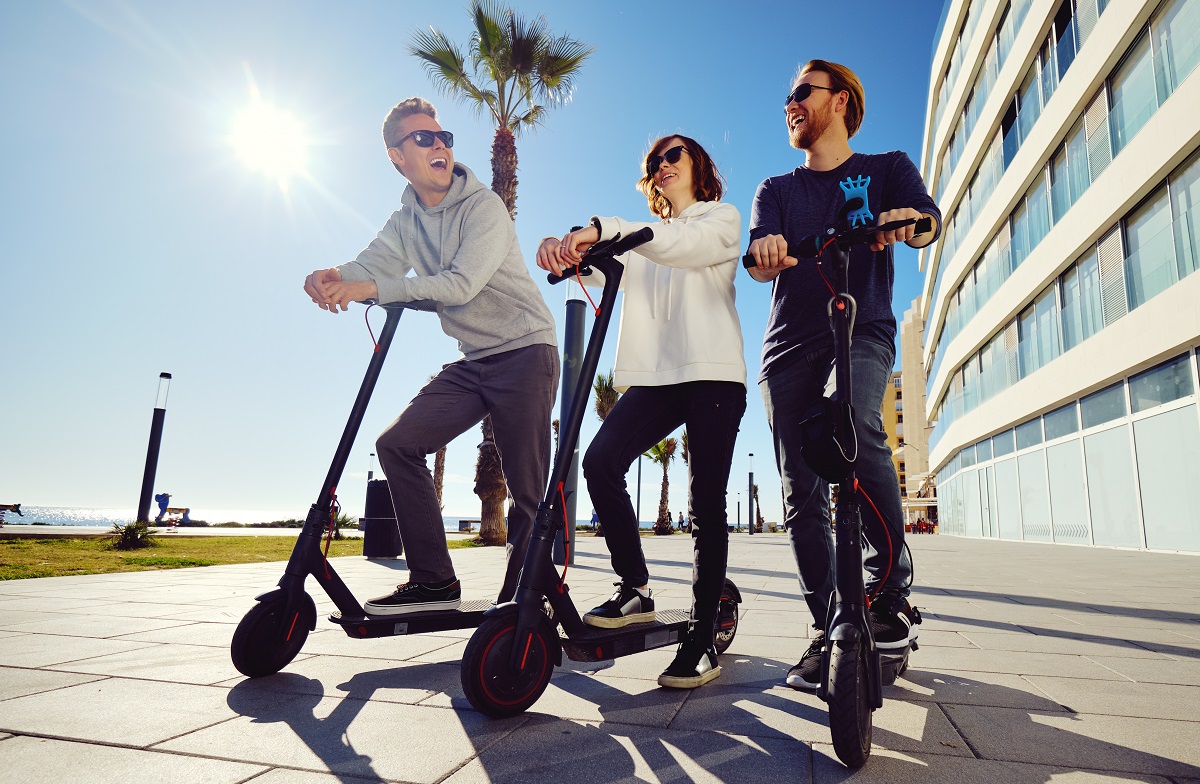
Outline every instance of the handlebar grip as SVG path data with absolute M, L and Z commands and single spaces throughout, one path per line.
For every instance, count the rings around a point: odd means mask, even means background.
M 857 230 L 865 236 L 869 236 L 877 231 L 889 231 L 915 224 L 914 237 L 932 231 L 932 218 L 924 217 L 919 219 L 909 219 L 889 222 L 866 230 Z M 743 267 L 749 269 L 756 267 L 758 263 L 751 254 L 747 253 L 742 258 Z M 812 240 L 819 239 L 815 237 L 806 237 L 800 243 L 805 244 Z M 818 255 L 814 253 L 802 253 L 801 255 L 806 257 Z
M 589 276 L 591 272 L 590 268 L 569 267 L 565 269 L 561 275 L 556 275 L 552 273 L 547 273 L 547 280 L 552 285 L 560 283 L 574 278 L 578 268 L 580 276 Z
M 620 255 L 652 240 L 655 235 L 651 227 L 643 227 L 642 229 L 621 239 L 616 242 L 606 250 L 607 254 L 613 256 Z
M 591 274 L 589 259 L 612 258 L 640 246 L 653 239 L 654 235 L 652 227 L 645 227 L 629 236 L 614 240 L 610 240 L 595 244 L 584 254 L 582 262 L 576 267 L 564 271 L 562 275 L 548 274 L 547 279 L 549 283 L 553 285 L 574 277 L 577 269 L 583 277 Z

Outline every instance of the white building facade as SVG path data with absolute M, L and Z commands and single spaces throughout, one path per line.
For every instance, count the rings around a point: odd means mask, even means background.
M 933 56 L 921 170 L 946 218 L 941 240 L 922 251 L 924 343 L 930 470 L 936 477 L 940 532 L 968 536 L 1200 553 L 1200 416 L 1197 353 L 1200 343 L 1200 105 L 1200 0 L 948 0 Z

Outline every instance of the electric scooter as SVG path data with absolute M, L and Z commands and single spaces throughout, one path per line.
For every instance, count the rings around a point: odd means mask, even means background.
M 657 611 L 657 620 L 608 630 L 585 625 L 570 597 L 564 574 L 560 577 L 551 559 L 556 533 L 573 523 L 566 519 L 566 496 L 564 487 L 591 387 L 587 380 L 594 376 L 625 266 L 615 257 L 654 238 L 649 226 L 629 236 L 592 245 L 577 269 L 548 277 L 552 284 L 597 270 L 604 276 L 603 291 L 579 376 L 582 381 L 574 391 L 564 423 L 546 497 L 536 512 L 534 529 L 513 600 L 489 609 L 467 644 L 461 663 L 461 684 L 471 705 L 488 717 L 516 716 L 533 705 L 548 686 L 554 667 L 561 665 L 563 652 L 573 661 L 592 662 L 607 660 L 679 643 L 687 629 L 690 614 L 685 610 Z M 741 595 L 735 585 L 727 578 L 722 589 L 716 623 L 715 647 L 719 654 L 728 649 L 736 632 Z
M 827 310 L 834 338 L 834 371 L 837 398 L 823 400 L 821 413 L 803 422 L 805 442 L 801 455 L 819 477 L 839 487 L 835 515 L 835 590 L 825 637 L 827 641 L 821 660 L 821 682 L 816 695 L 827 703 L 832 740 L 838 758 L 850 768 L 860 768 L 869 757 L 872 744 L 873 711 L 882 706 L 882 687 L 907 670 L 908 648 L 900 656 L 881 656 L 874 639 L 867 613 L 869 603 L 863 580 L 861 490 L 855 476 L 857 441 L 852 414 L 850 346 L 857 304 L 848 291 L 849 250 L 855 245 L 871 242 L 878 231 L 889 231 L 915 224 L 916 235 L 928 232 L 933 226 L 928 218 L 894 221 L 878 226 L 853 226 L 866 212 L 865 190 L 863 196 L 848 196 L 835 224 L 820 235 L 802 238 L 798 248 L 788 248 L 792 256 L 819 260 L 824 251 L 829 248 L 833 267 L 832 295 Z M 751 254 L 743 256 L 743 266 L 750 269 L 758 265 Z
M 340 625 L 349 637 L 370 638 L 477 627 L 491 603 L 484 600 L 465 602 L 455 610 L 420 613 L 398 616 L 369 616 L 327 559 L 328 540 L 333 535 L 337 487 L 404 309 L 404 304 L 382 304 L 387 316 L 330 467 L 315 503 L 311 507 L 276 590 L 261 594 L 236 628 L 231 645 L 231 658 L 238 671 L 252 678 L 275 674 L 293 660 L 316 625 L 316 606 L 303 585 L 310 574 L 338 607 L 329 619 Z

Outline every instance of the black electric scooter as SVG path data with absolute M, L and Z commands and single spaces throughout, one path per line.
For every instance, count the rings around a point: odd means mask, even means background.
M 801 239 L 799 248 L 788 249 L 792 256 L 819 259 L 825 249 L 831 250 L 834 292 L 827 309 L 834 337 L 834 373 L 838 398 L 824 401 L 821 414 L 805 422 L 804 458 L 819 477 L 839 487 L 835 515 L 835 589 L 821 663 L 821 682 L 816 695 L 827 703 L 833 744 L 838 758 L 850 768 L 860 768 L 869 757 L 872 743 L 873 711 L 882 706 L 882 687 L 907 670 L 908 648 L 900 656 L 882 656 L 875 642 L 867 614 L 868 604 L 863 578 L 860 491 L 855 475 L 857 440 L 852 419 L 850 346 L 856 308 L 855 300 L 848 292 L 849 250 L 855 245 L 871 242 L 878 231 L 889 231 L 915 224 L 916 235 L 928 232 L 933 226 L 928 218 L 894 221 L 878 226 L 851 227 L 850 217 L 867 206 L 864 198 L 856 196 L 848 199 L 839 212 L 837 224 L 820 235 Z M 743 257 L 743 267 L 752 268 L 758 264 L 750 253 Z
M 491 603 L 483 600 L 463 603 L 458 609 L 396 616 L 369 616 L 328 561 L 321 545 L 321 540 L 332 533 L 336 490 L 405 306 L 401 304 L 381 305 L 388 314 L 318 498 L 311 507 L 277 588 L 256 598 L 257 602 L 239 623 L 231 642 L 231 657 L 236 668 L 249 678 L 275 674 L 293 660 L 316 625 L 316 606 L 304 587 L 305 579 L 311 575 L 339 608 L 329 617 L 352 638 L 371 638 L 477 627 Z
M 603 294 L 582 363 L 578 384 L 561 428 L 560 441 L 545 500 L 538 507 L 532 536 L 513 601 L 489 609 L 467 644 L 461 663 L 461 682 L 467 698 L 478 711 L 493 717 L 511 716 L 525 711 L 543 694 L 555 666 L 561 665 L 563 651 L 573 661 L 602 661 L 678 643 L 686 632 L 690 614 L 684 610 L 657 611 L 657 621 L 608 630 L 585 625 L 570 597 L 565 577 L 560 578 L 551 559 L 556 532 L 573 522 L 566 520 L 564 484 L 578 439 L 582 418 L 592 386 L 586 381 L 594 376 L 624 267 L 615 257 L 652 239 L 653 231 L 648 227 L 630 236 L 592 245 L 578 269 L 580 275 L 589 275 L 594 268 L 604 275 Z M 736 586 L 727 579 L 722 590 L 716 623 L 715 647 L 719 653 L 728 649 L 736 632 L 741 598 Z M 560 276 L 549 275 L 552 284 L 574 277 L 573 269 Z

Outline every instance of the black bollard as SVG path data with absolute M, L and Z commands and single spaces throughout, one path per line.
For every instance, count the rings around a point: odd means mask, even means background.
M 399 558 L 403 552 L 403 545 L 386 478 L 367 481 L 367 486 L 364 515 L 360 522 L 364 532 L 364 542 L 363 555 L 368 558 Z

